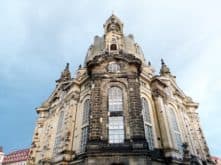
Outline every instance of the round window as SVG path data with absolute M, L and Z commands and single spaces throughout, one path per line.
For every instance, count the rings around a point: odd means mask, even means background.
M 108 71 L 111 72 L 119 72 L 120 70 L 120 65 L 116 63 L 110 63 L 108 66 Z

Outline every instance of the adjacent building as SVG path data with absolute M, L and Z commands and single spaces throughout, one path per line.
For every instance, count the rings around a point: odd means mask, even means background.
M 215 165 L 221 165 L 221 158 L 219 157 L 212 156 L 211 158 Z
M 6 154 L 3 160 L 2 165 L 26 165 L 27 163 L 29 153 L 29 149 L 22 149 L 24 150 L 20 150 L 12 152 L 7 155 Z
M 148 59 L 145 58 L 141 48 L 135 41 L 133 35 L 125 35 L 123 31 L 123 24 L 119 18 L 112 14 L 104 24 L 104 36 L 95 36 L 94 42 L 89 48 L 85 60 L 84 65 L 79 67 L 75 76 L 71 76 L 68 63 L 57 82 L 55 89 L 46 101 L 36 109 L 38 116 L 34 133 L 32 145 L 29 158 L 29 164 L 44 164 L 63 165 L 67 164 L 86 165 L 139 165 L 154 164 L 158 165 L 163 164 L 210 164 L 211 162 L 208 146 L 207 146 L 200 123 L 197 109 L 198 105 L 178 87 L 175 76 L 171 72 L 168 67 L 162 59 L 160 73 L 156 74 Z
M 4 154 L 3 149 L 0 145 L 0 165 L 2 165 L 3 160 L 4 158 Z

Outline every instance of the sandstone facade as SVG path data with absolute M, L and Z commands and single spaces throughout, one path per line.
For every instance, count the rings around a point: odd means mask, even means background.
M 123 23 L 113 14 L 104 25 L 104 36 L 100 37 L 96 36 L 93 43 L 89 49 L 83 66 L 77 70 L 77 75 L 72 79 L 68 64 L 62 73 L 52 94 L 37 110 L 39 116 L 35 128 L 29 160 L 29 164 L 56 164 L 63 165 L 67 164 L 86 165 L 117 165 L 172 164 L 210 164 L 210 158 L 209 152 L 199 121 L 197 109 L 198 105 L 177 86 L 175 77 L 171 74 L 169 69 L 162 59 L 160 75 L 156 75 L 151 64 L 145 61 L 144 56 L 140 47 L 134 40 L 132 35 L 125 36 L 123 32 Z

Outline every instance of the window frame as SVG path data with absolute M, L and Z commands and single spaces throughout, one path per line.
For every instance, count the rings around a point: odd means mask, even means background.
M 90 113 L 91 107 L 90 102 L 90 98 L 86 98 L 88 99 L 85 99 L 83 103 L 83 107 L 82 110 L 83 108 L 82 122 L 81 135 L 80 148 L 80 152 L 82 153 L 86 151 L 86 146 L 88 138 L 89 128 L 89 123 Z
M 115 73 L 120 72 L 121 68 L 121 67 L 118 63 L 114 62 L 110 62 L 107 67 L 108 72 L 113 73 Z
M 111 43 L 110 46 L 110 51 L 116 51 L 117 49 L 117 44 L 115 43 Z
M 182 142 L 182 138 L 180 129 L 176 114 L 175 110 L 171 107 L 170 106 L 167 112 L 168 112 L 168 118 L 171 131 L 172 135 L 172 139 L 176 147 L 180 154 L 181 153 L 182 155 L 183 151 Z
M 153 150 L 155 146 L 154 143 L 153 125 L 151 116 L 150 107 L 149 103 L 145 97 L 143 97 L 141 98 L 142 106 L 142 110 L 143 120 L 145 133 L 145 137 L 148 143 L 149 149 L 152 150 Z
M 123 111 L 124 107 L 123 94 L 123 89 L 117 86 L 111 86 L 108 90 L 107 96 L 108 96 L 108 136 L 108 140 L 109 144 L 115 144 L 124 143 L 125 135 L 125 129 Z M 115 128 L 111 127 L 114 125 L 115 125 L 121 128 Z
M 122 112 L 123 110 L 123 92 L 121 88 L 114 86 L 108 89 L 108 111 L 111 112 Z
M 90 109 L 90 99 L 86 99 L 84 102 L 83 107 L 83 112 L 82 125 L 87 124 L 89 123 Z
M 108 139 L 109 143 L 114 144 L 120 143 L 124 143 L 124 135 L 125 137 L 124 128 L 124 120 L 123 116 L 113 116 L 108 118 L 109 120 L 109 128 L 108 133 L 109 131 L 109 137 Z
M 56 135 L 54 143 L 53 152 L 54 155 L 58 154 L 58 152 L 60 148 L 60 144 L 62 140 L 61 135 L 63 125 L 64 119 L 64 111 L 61 111 L 59 114 L 59 120 L 58 118 L 57 128 Z

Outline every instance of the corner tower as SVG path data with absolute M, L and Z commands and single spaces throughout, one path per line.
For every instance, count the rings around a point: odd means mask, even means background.
M 197 113 L 198 104 L 193 101 L 177 86 L 175 78 L 171 73 L 169 68 L 162 59 L 162 67 L 159 75 L 155 74 L 150 62 L 146 63 L 142 50 L 131 35 L 126 36 L 123 32 L 123 24 L 119 18 L 112 14 L 104 24 L 104 35 L 101 37 L 95 36 L 93 44 L 89 48 L 84 63 L 83 67 L 79 67 L 75 76 L 71 76 L 69 69 L 69 64 L 67 64 L 59 79 L 53 92 L 47 100 L 36 110 L 39 116 L 36 125 L 29 160 L 29 164 L 51 164 L 64 165 L 69 164 L 84 165 L 130 165 L 134 164 L 138 165 L 153 164 L 203 164 L 210 162 L 210 155 L 203 134 L 201 130 Z

